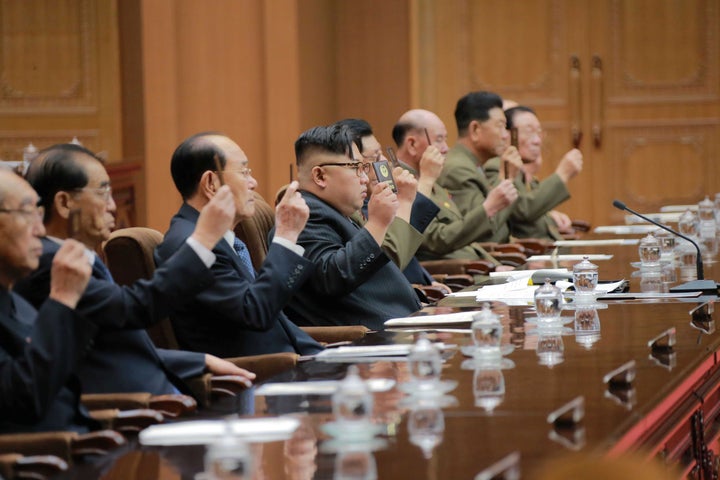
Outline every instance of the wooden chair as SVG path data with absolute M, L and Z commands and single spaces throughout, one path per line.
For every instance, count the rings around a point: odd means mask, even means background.
M 51 432 L 7 434 L 0 435 L 0 454 L 18 454 L 24 456 L 53 456 L 69 464 L 76 458 L 86 455 L 99 455 L 106 454 L 112 450 L 126 443 L 125 439 L 119 432 L 108 430 L 102 430 L 83 434 L 75 432 Z

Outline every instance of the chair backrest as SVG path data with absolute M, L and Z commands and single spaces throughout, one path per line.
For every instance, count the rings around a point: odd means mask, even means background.
M 275 224 L 275 210 L 255 191 L 255 212 L 252 217 L 243 220 L 235 227 L 234 231 L 237 237 L 246 243 L 255 269 L 259 270 L 267 255 L 269 245 L 268 234 Z
M 159 232 L 150 228 L 138 227 L 132 227 L 117 230 L 111 234 L 109 239 L 104 244 L 103 249 L 107 264 L 114 278 L 115 282 L 121 285 L 128 285 L 140 279 L 149 279 L 153 274 L 156 268 L 154 261 L 153 254 L 155 247 L 163 241 L 163 235 Z M 179 348 L 169 319 L 165 318 L 147 329 L 149 335 L 158 348 L 175 349 Z

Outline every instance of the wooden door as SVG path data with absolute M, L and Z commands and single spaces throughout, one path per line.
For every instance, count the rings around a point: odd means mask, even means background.
M 611 207 L 612 199 L 619 198 L 641 211 L 654 211 L 666 203 L 695 203 L 704 195 L 720 190 L 720 174 L 715 166 L 720 135 L 720 113 L 718 61 L 718 2 L 714 0 L 529 0 L 518 2 L 499 0 L 458 0 L 454 2 L 420 0 L 414 4 L 416 85 L 412 98 L 417 105 L 438 112 L 452 133 L 454 129 L 453 109 L 458 98 L 471 90 L 489 90 L 535 108 L 548 135 L 544 145 L 542 176 L 551 173 L 579 134 L 586 164 L 582 174 L 571 182 L 572 199 L 560 208 L 572 216 L 590 220 L 596 225 L 622 221 L 623 214 Z

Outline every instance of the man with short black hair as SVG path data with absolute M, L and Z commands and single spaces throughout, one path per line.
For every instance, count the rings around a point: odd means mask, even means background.
M 302 325 L 344 325 L 361 323 L 372 329 L 383 329 L 385 319 L 409 315 L 420 307 L 417 297 L 397 265 L 393 263 L 381 247 L 389 226 L 395 218 L 399 202 L 397 197 L 386 182 L 377 183 L 373 188 L 368 207 L 368 219 L 361 228 L 349 218 L 362 207 L 368 189 L 370 164 L 362 161 L 359 149 L 346 129 L 336 124 L 326 127 L 315 127 L 301 134 L 295 144 L 299 183 L 302 195 L 310 210 L 310 217 L 298 240 L 315 267 L 311 280 L 303 285 L 285 308 L 291 319 Z

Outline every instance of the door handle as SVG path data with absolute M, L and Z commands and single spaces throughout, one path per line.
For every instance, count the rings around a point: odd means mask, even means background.
M 604 95 L 603 88 L 603 69 L 602 60 L 600 56 L 596 54 L 592 58 L 591 83 L 592 126 L 591 131 L 595 148 L 600 148 L 602 144 L 602 130 L 604 110 L 604 106 L 603 99 Z
M 570 126 L 571 142 L 574 148 L 579 148 L 582 138 L 581 118 L 582 113 L 581 106 L 582 102 L 581 95 L 581 80 L 580 76 L 581 72 L 580 58 L 576 55 L 570 55 L 569 85 L 570 121 Z

